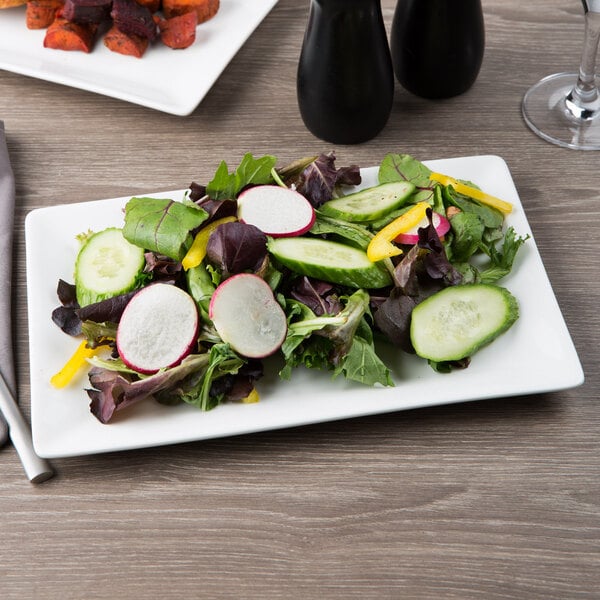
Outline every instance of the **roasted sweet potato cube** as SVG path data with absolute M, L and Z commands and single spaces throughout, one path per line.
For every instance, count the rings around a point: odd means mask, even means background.
M 54 21 L 48 28 L 43 43 L 44 47 L 49 48 L 72 51 L 82 51 L 88 53 L 92 50 L 94 43 L 97 26 L 93 25 L 84 25 L 73 23 L 61 17 L 57 17 Z
M 135 0 L 138 4 L 147 8 L 152 13 L 154 13 L 158 11 L 161 7 L 161 0 Z
M 28 29 L 44 29 L 50 26 L 56 17 L 57 13 L 63 6 L 65 0 L 28 0 L 26 7 L 26 25 Z
M 184 14 L 167 19 L 162 19 L 158 21 L 160 33 L 161 41 L 167 46 L 174 49 L 183 49 L 188 47 L 193 44 L 196 38 L 197 14 L 194 12 Z
M 162 6 L 166 19 L 194 11 L 197 15 L 199 24 L 207 21 L 216 15 L 220 6 L 220 0 L 163 0 Z
M 133 34 L 128 34 L 120 31 L 114 24 L 104 36 L 104 43 L 106 47 L 115 52 L 125 55 L 133 56 L 137 58 L 141 58 L 147 49 L 149 44 L 148 38 Z

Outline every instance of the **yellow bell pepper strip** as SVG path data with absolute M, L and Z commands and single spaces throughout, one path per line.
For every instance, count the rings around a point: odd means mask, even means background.
M 443 174 L 432 172 L 429 179 L 445 185 L 450 185 L 454 188 L 456 192 L 467 196 L 507 214 L 511 212 L 513 208 L 511 204 L 494 196 L 488 194 L 474 187 L 466 185 L 451 177 Z
M 185 270 L 188 270 L 199 265 L 205 257 L 209 238 L 212 233 L 216 228 L 225 223 L 232 222 L 238 220 L 232 216 L 230 217 L 225 217 L 212 222 L 207 225 L 200 230 L 195 237 L 188 251 L 182 260 L 182 265 Z
M 243 399 L 242 398 L 242 403 L 256 403 L 260 401 L 259 395 L 256 389 L 257 388 L 253 388 L 249 395 Z
M 93 356 L 99 351 L 100 347 L 92 348 L 88 347 L 85 340 L 80 343 L 77 349 L 61 369 L 61 370 L 51 377 L 50 382 L 55 388 L 62 388 L 69 384 L 82 367 L 84 367 L 87 363 L 86 359 Z
M 383 259 L 402 254 L 402 250 L 392 242 L 398 235 L 416 226 L 423 218 L 426 214 L 426 209 L 432 206 L 427 202 L 419 202 L 379 231 L 370 242 L 367 249 L 367 256 L 371 262 L 376 262 Z

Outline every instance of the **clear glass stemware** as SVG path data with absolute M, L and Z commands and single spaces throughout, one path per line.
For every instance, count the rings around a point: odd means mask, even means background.
M 522 112 L 527 125 L 538 135 L 549 142 L 568 148 L 584 150 L 600 150 L 600 93 L 596 71 L 596 59 L 600 35 L 600 0 L 582 0 L 585 16 L 584 43 L 579 73 L 558 73 L 545 77 L 527 91 L 523 99 Z

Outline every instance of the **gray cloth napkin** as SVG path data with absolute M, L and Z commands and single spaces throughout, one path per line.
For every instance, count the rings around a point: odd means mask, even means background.
M 11 303 L 13 244 L 15 189 L 14 178 L 8 154 L 3 121 L 0 120 L 0 371 L 7 385 L 16 398 L 16 380 L 14 366 L 12 336 L 12 318 Z M 4 444 L 7 440 L 8 429 L 5 420 L 0 416 L 0 445 Z

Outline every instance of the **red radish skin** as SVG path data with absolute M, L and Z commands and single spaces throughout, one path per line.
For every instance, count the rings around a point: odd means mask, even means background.
M 163 368 L 176 366 L 196 347 L 199 324 L 198 310 L 193 299 L 188 293 L 173 285 L 161 283 L 155 283 L 140 290 L 128 303 L 122 315 L 118 326 L 116 339 L 117 349 L 122 360 L 129 368 L 144 374 L 152 374 Z
M 409 230 L 400 234 L 395 238 L 395 242 L 402 244 L 408 244 L 413 245 L 418 242 L 418 229 L 427 227 L 429 223 L 426 215 L 418 224 Z M 432 217 L 432 221 L 437 233 L 440 238 L 448 232 L 450 228 L 450 223 L 448 219 L 439 213 L 433 212 Z
M 271 355 L 281 347 L 287 332 L 287 320 L 283 310 L 275 298 L 269 285 L 258 275 L 243 273 L 232 276 L 220 284 L 212 295 L 209 307 L 209 317 L 222 340 L 230 345 L 240 355 L 251 358 L 261 358 Z
M 238 218 L 241 222 L 254 225 L 266 234 L 273 237 L 289 237 L 302 235 L 312 228 L 316 218 L 315 210 L 307 199 L 300 193 L 288 188 L 272 185 L 262 185 L 249 188 L 240 194 L 237 200 L 238 204 Z

